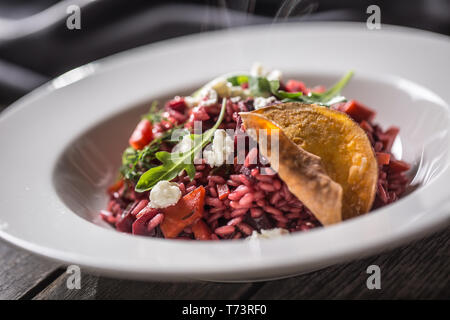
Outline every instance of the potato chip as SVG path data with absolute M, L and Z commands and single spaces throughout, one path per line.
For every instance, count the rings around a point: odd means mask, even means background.
M 263 116 L 255 113 L 240 113 L 243 121 L 249 135 L 256 140 L 260 141 L 267 138 L 264 149 L 260 147 L 260 151 L 272 164 L 277 163 L 276 169 L 281 179 L 285 181 L 290 191 L 311 210 L 323 225 L 328 225 L 341 221 L 342 193 L 342 187 L 331 179 L 326 173 L 321 163 L 320 158 L 300 148 L 291 141 L 278 126 Z M 273 143 L 272 139 L 277 139 L 278 144 Z M 279 148 L 272 150 L 276 144 Z M 262 134 L 267 132 L 267 136 Z M 264 129 L 268 131 L 260 131 Z
M 282 128 L 288 138 L 301 148 L 321 158 L 325 171 L 333 180 L 341 185 L 343 190 L 342 219 L 348 219 L 366 213 L 371 209 L 375 196 L 378 177 L 378 166 L 372 146 L 364 130 L 346 114 L 335 110 L 320 106 L 292 102 L 275 105 L 251 112 L 262 115 Z

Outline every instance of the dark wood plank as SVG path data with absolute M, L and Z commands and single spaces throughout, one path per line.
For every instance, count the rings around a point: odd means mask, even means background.
M 450 299 L 450 228 L 435 235 L 402 248 L 386 253 L 355 262 L 330 267 L 323 270 L 289 279 L 280 280 L 267 283 L 253 294 L 252 299 L 381 299 Z M 369 276 L 366 272 L 367 267 L 372 264 L 379 265 L 381 272 L 381 290 L 368 290 L 365 282 Z
M 177 283 L 147 282 L 120 280 L 94 276 L 95 275 L 82 274 L 81 283 L 81 289 L 68 289 L 66 284 L 67 278 L 65 274 L 60 276 L 57 280 L 35 297 L 35 299 L 40 300 L 69 299 L 158 299 L 162 300 L 171 299 L 238 299 L 245 296 L 251 289 L 253 285 L 249 283 L 245 284 L 226 284 L 199 282 L 187 283 Z
M 17 299 L 29 295 L 34 295 L 33 292 L 40 291 L 42 287 L 49 283 L 44 281 L 51 281 L 60 274 L 57 264 L 43 260 L 32 255 L 12 247 L 0 240 L 0 300 L 7 299 Z
M 375 298 L 450 298 L 450 285 L 449 281 L 450 269 L 450 227 L 444 231 L 400 249 L 363 260 L 331 267 L 309 274 L 288 279 L 263 283 L 247 284 L 187 283 L 165 283 L 118 280 L 85 274 L 82 278 L 82 288 L 78 290 L 69 290 L 66 286 L 67 276 L 64 274 L 34 298 L 39 299 L 237 299 L 241 298 L 268 299 L 318 299 L 327 298 L 342 299 Z M 366 268 L 374 263 L 380 266 L 382 275 L 381 280 L 382 290 L 368 290 L 366 286 Z

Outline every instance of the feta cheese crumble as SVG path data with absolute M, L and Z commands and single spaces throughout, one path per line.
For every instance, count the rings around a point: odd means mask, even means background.
M 225 98 L 234 97 L 245 97 L 249 95 L 249 91 L 241 88 L 243 87 L 239 86 L 234 86 L 230 83 L 228 81 L 225 77 L 219 77 L 215 79 L 210 83 L 210 87 L 217 92 L 218 96 L 222 98 L 227 97 Z
M 220 97 L 228 97 L 230 88 L 228 81 L 224 78 L 222 77 L 218 77 L 211 82 L 211 88 L 215 90 Z
M 199 103 L 199 101 L 198 97 L 186 96 L 185 95 L 184 100 L 185 102 L 188 107 L 191 108 L 195 106 Z
M 257 62 L 254 62 L 252 66 L 250 71 L 250 75 L 256 77 L 266 77 L 269 81 L 274 80 L 279 80 L 281 79 L 282 75 L 281 71 L 276 69 L 274 70 L 269 70 L 264 67 L 261 63 Z
M 234 97 L 230 98 L 230 101 L 234 103 L 236 103 L 242 100 L 243 99 L 239 96 Z
M 254 102 L 254 108 L 257 110 L 265 107 L 271 103 L 272 103 L 276 101 L 276 98 L 272 96 L 267 98 L 261 97 L 255 97 Z
M 177 183 L 166 181 L 159 181 L 152 189 L 150 193 L 150 207 L 155 208 L 164 208 L 168 207 L 177 203 L 181 197 L 181 191 Z
M 262 229 L 260 234 L 255 229 L 252 234 L 245 239 L 251 240 L 266 239 L 267 239 L 279 237 L 286 234 L 289 234 L 289 231 L 285 229 L 281 228 L 275 228 L 271 229 Z
M 217 77 L 208 83 L 191 96 L 185 96 L 184 100 L 187 106 L 191 108 L 197 106 L 203 106 L 207 107 L 218 103 L 219 98 L 232 98 L 234 97 L 244 99 L 252 95 L 248 88 L 244 89 L 240 85 L 234 86 L 226 79 L 233 74 L 228 74 Z M 266 77 L 269 81 L 274 80 L 280 80 L 282 75 L 281 71 L 277 69 L 272 70 L 265 68 L 260 62 L 255 62 L 252 66 L 249 75 L 256 77 Z M 249 74 L 245 72 L 244 74 Z
M 265 77 L 268 72 L 264 66 L 259 62 L 254 62 L 251 67 L 250 71 L 250 75 L 253 76 L 258 77 L 256 76 Z
M 173 153 L 183 153 L 187 152 L 191 150 L 193 145 L 193 141 L 190 135 L 191 134 L 187 134 L 185 135 L 184 135 L 181 141 L 173 147 L 172 152 Z
M 206 107 L 211 106 L 217 103 L 218 101 L 218 95 L 216 91 L 214 89 L 210 88 L 200 94 L 200 99 L 199 106 L 203 106 Z
M 219 166 L 223 165 L 227 160 L 229 156 L 234 154 L 234 140 L 228 135 L 224 129 L 217 129 L 214 134 L 213 142 L 204 149 L 203 153 L 203 157 L 207 163 L 212 167 Z
M 210 106 L 217 103 L 219 98 L 225 98 L 236 97 L 245 98 L 249 96 L 251 92 L 247 89 L 244 89 L 240 86 L 234 86 L 223 76 L 219 76 L 221 77 L 216 78 L 200 89 L 200 91 L 192 96 L 187 96 L 183 98 L 187 106 L 191 108 L 197 106 Z
M 267 79 L 270 81 L 274 80 L 278 80 L 279 81 L 281 79 L 282 75 L 281 71 L 276 69 L 274 70 L 273 70 L 267 74 Z

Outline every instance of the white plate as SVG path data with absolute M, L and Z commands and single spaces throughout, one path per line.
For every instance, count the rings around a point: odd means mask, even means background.
M 397 246 L 448 224 L 450 219 L 449 127 L 449 74 L 450 40 L 445 36 L 409 29 L 385 26 L 380 30 L 368 31 L 364 24 L 309 23 L 243 28 L 185 37 L 135 49 L 71 71 L 23 98 L 1 114 L 0 121 L 0 236 L 13 244 L 52 259 L 118 277 L 149 279 L 204 279 L 230 281 L 260 280 L 298 274 L 350 259 L 355 259 Z M 217 75 L 235 70 L 246 70 L 255 60 L 305 80 L 310 85 L 322 83 L 329 85 L 347 70 L 354 69 L 356 75 L 344 92 L 347 96 L 360 100 L 378 111 L 377 121 L 385 127 L 394 123 L 402 128 L 400 138 L 396 143 L 396 154 L 419 167 L 415 181 L 421 187 L 393 205 L 337 225 L 266 241 L 187 242 L 139 237 L 120 233 L 98 225 L 97 211 L 106 204 L 105 187 L 114 180 L 121 153 L 130 131 L 143 111 L 142 103 L 187 92 Z

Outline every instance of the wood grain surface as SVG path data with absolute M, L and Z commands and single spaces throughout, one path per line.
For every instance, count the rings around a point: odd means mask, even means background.
M 12 247 L 1 241 L 0 242 L 0 299 L 18 299 L 24 297 L 32 297 L 49 284 L 63 272 L 58 269 L 58 265 L 36 257 L 20 250 Z
M 81 289 L 68 289 L 66 283 L 68 275 L 62 267 L 33 256 L 0 242 L 0 299 L 450 299 L 450 226 L 441 232 L 398 249 L 365 259 L 335 266 L 311 273 L 292 278 L 274 281 L 254 283 L 230 284 L 200 282 L 188 283 L 147 282 L 120 280 L 82 273 Z M 366 281 L 369 276 L 366 272 L 367 267 L 374 264 L 381 268 L 381 290 L 367 290 Z

